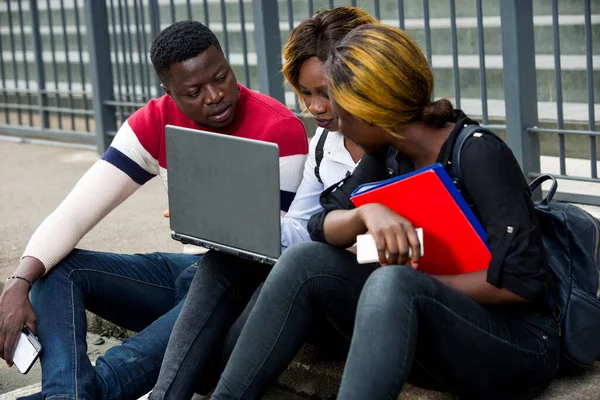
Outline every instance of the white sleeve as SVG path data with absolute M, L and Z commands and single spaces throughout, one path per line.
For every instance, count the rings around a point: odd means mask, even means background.
M 29 256 L 39 259 L 44 265 L 47 272 L 73 250 L 79 241 L 100 221 L 111 211 L 131 195 L 141 186 L 132 180 L 127 174 L 108 162 L 100 159 L 87 171 L 59 206 L 40 225 L 31 238 L 22 257 Z
M 319 182 L 315 174 L 316 158 L 315 159 L 316 146 L 323 130 L 319 129 L 311 140 L 309 147 L 309 154 L 304 166 L 303 177 L 294 199 L 286 215 L 281 218 L 282 247 L 286 248 L 297 242 L 311 240 L 307 228 L 308 221 L 312 215 L 320 212 L 322 208 L 319 201 L 320 195 L 324 189 L 323 184 Z

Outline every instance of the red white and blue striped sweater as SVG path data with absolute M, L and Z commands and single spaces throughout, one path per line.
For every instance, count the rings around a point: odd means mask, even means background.
M 195 129 L 199 129 L 276 143 L 280 149 L 281 211 L 287 211 L 301 179 L 308 146 L 304 125 L 284 105 L 269 97 L 252 91 L 240 85 L 240 92 L 235 119 L 228 127 L 218 130 L 198 125 L 183 114 L 171 98 L 166 95 L 153 100 L 130 116 L 123 124 L 105 154 L 88 170 L 61 204 L 38 228 L 30 240 L 23 255 L 38 258 L 45 266 L 47 271 L 55 265 L 75 247 L 81 238 L 109 213 L 149 180 L 159 174 L 166 188 L 168 183 L 167 172 L 164 128 L 167 124 Z

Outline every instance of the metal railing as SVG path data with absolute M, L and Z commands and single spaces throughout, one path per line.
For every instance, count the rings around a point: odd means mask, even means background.
M 343 5 L 360 6 L 387 24 L 405 29 L 422 47 L 436 75 L 435 97 L 450 97 L 454 104 L 504 136 L 527 175 L 532 178 L 545 170 L 549 157 L 558 164 L 557 177 L 571 181 L 598 183 L 596 145 L 596 101 L 600 95 L 595 85 L 600 69 L 593 45 L 600 37 L 600 8 L 591 0 L 414 0 L 27 0 L 0 1 L 0 133 L 31 138 L 45 138 L 94 146 L 101 152 L 108 146 L 121 123 L 134 111 L 163 92 L 149 60 L 149 49 L 153 36 L 176 20 L 195 19 L 207 24 L 216 34 L 240 82 L 246 86 L 277 98 L 301 115 L 297 100 L 290 88 L 282 86 L 281 49 L 288 32 L 302 20 L 320 9 Z M 599 204 L 600 196 L 560 194 L 564 200 Z M 570 163 L 573 158 L 586 160 L 589 172 L 571 169 Z

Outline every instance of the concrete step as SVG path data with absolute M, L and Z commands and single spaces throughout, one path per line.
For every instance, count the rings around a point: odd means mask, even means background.
M 585 40 L 584 15 L 559 15 L 559 24 L 560 42 L 562 54 L 585 54 Z M 50 33 L 54 35 L 56 51 L 78 51 L 77 25 L 72 24 L 67 25 L 64 30 L 60 25 L 54 25 L 52 31 L 46 23 L 41 23 L 40 32 L 44 43 L 50 43 Z M 458 50 L 459 54 L 478 54 L 478 40 L 477 19 L 473 17 L 458 17 L 456 21 Z M 452 54 L 450 17 L 430 18 L 432 54 Z M 138 51 L 138 45 L 143 46 L 144 53 L 152 40 L 150 24 L 143 25 L 132 23 L 108 27 L 111 35 L 124 33 L 131 36 L 133 52 Z M 534 16 L 536 48 L 538 54 L 552 54 L 554 48 L 551 15 Z M 239 52 L 243 50 L 242 31 L 242 23 L 228 21 L 226 25 L 219 21 L 211 21 L 209 26 L 216 34 L 220 41 L 224 44 L 224 27 L 227 33 L 229 49 L 233 52 Z M 500 16 L 485 16 L 482 23 L 486 54 L 502 54 L 501 42 Z M 13 26 L 13 38 L 10 37 L 11 27 L 7 24 L 0 27 L 0 37 L 7 45 L 14 41 L 14 51 L 21 52 L 23 48 L 31 50 L 33 46 L 31 39 L 31 25 Z M 424 49 L 425 45 L 424 18 L 407 18 L 405 22 L 405 29 Z M 248 17 L 244 26 L 248 51 L 255 51 L 254 35 L 254 24 Z M 285 42 L 289 29 L 289 22 L 283 19 L 280 23 L 282 46 Z M 85 50 L 87 28 L 80 25 L 81 42 Z M 591 17 L 592 26 L 598 26 L 600 22 L 600 15 L 594 13 Z M 383 23 L 394 26 L 399 26 L 398 19 L 382 19 Z M 593 42 L 600 40 L 600 30 L 592 29 Z M 597 45 L 593 50 L 596 54 L 600 54 L 600 49 Z M 301 20 L 296 17 L 293 23 L 295 27 Z M 162 23 L 161 29 L 167 27 L 169 23 Z M 12 50 L 12 47 L 5 46 L 5 50 Z M 145 34 L 142 39 L 137 36 Z
M 62 2 L 51 0 L 50 13 L 54 19 L 60 20 L 61 2 L 64 6 L 66 22 L 74 20 L 74 0 L 67 0 Z M 420 18 L 424 15 L 423 0 L 403 0 L 405 18 Z M 446 17 L 450 14 L 449 3 L 445 0 L 430 0 L 429 5 L 429 13 L 431 17 Z M 583 13 L 584 8 L 582 0 L 561 0 L 558 4 L 560 14 Z M 462 16 L 476 16 L 476 10 L 474 0 L 455 0 L 457 15 Z M 378 0 L 380 16 L 397 15 L 398 11 L 398 0 Z M 239 0 L 224 0 L 225 13 L 229 21 L 239 21 Z M 292 13 L 301 17 L 308 17 L 310 8 L 308 0 L 292 0 Z M 533 0 L 535 15 L 552 15 L 552 2 L 545 0 Z M 174 0 L 175 20 L 188 18 L 188 6 L 186 0 Z M 485 15 L 496 16 L 500 15 L 498 0 L 484 0 L 482 8 Z M 220 19 L 221 11 L 221 0 L 207 0 L 210 20 Z M 191 1 L 190 5 L 193 19 L 204 21 L 204 3 L 199 1 Z M 167 0 L 159 0 L 161 19 L 170 22 L 172 17 L 171 12 L 171 2 Z M 371 13 L 376 14 L 375 6 L 376 0 L 357 0 L 356 4 Z M 279 9 L 280 19 L 287 20 L 288 10 L 288 0 L 279 0 Z M 329 8 L 330 0 L 313 0 L 313 11 L 325 8 Z M 46 2 L 39 2 L 40 20 L 46 20 L 48 16 L 48 10 Z M 251 0 L 243 0 L 245 11 L 247 18 L 252 18 L 252 11 Z M 29 8 L 27 2 L 22 2 L 22 9 L 24 13 L 24 20 L 28 22 L 28 12 Z M 350 0 L 335 0 L 335 6 L 350 5 Z M 600 5 L 592 0 L 592 13 L 600 12 Z M 8 8 L 6 3 L 0 3 L 0 13 L 6 14 Z M 18 14 L 18 6 L 14 4 L 10 7 L 16 18 Z M 82 8 L 84 2 L 80 0 L 76 3 Z M 6 21 L 0 18 L 0 25 Z M 128 10 L 133 16 L 133 8 Z
M 68 82 L 70 69 L 70 80 L 75 83 L 81 80 L 81 66 L 83 66 L 85 80 L 89 80 L 88 54 L 74 51 L 57 53 L 53 56 L 51 52 L 45 50 L 43 57 L 47 81 Z M 585 69 L 586 57 L 582 55 L 562 55 L 561 59 L 562 73 L 562 88 L 563 102 L 586 102 L 588 98 L 587 72 Z M 458 55 L 458 67 L 461 95 L 467 97 L 479 97 L 481 92 L 479 68 L 480 64 L 479 57 L 475 55 Z M 536 58 L 537 76 L 537 98 L 542 101 L 553 101 L 557 97 L 554 68 L 555 64 L 553 55 L 537 54 Z M 24 79 L 24 61 L 33 87 L 35 78 L 35 54 L 31 51 L 13 54 L 4 50 L 1 55 L 5 61 L 3 71 L 5 80 Z M 142 81 L 141 70 L 153 83 L 154 73 L 147 55 L 127 55 L 127 60 L 120 52 L 111 56 L 120 69 L 121 79 L 125 79 L 125 68 L 127 68 L 129 83 L 133 79 L 138 83 Z M 433 55 L 432 60 L 434 75 L 436 79 L 436 96 L 447 96 L 454 95 L 454 82 L 453 59 L 451 55 Z M 502 55 L 485 55 L 487 83 L 487 94 L 489 98 L 502 99 L 504 95 Z M 240 82 L 249 85 L 245 80 L 244 57 L 243 53 L 231 53 L 228 58 Z M 258 81 L 256 67 L 256 53 L 250 51 L 247 56 L 250 87 L 258 88 Z M 600 82 L 600 55 L 594 55 L 592 61 L 594 65 L 593 78 L 595 82 Z M 600 85 L 594 85 L 594 98 L 600 101 Z M 113 74 L 113 80 L 117 82 L 116 70 Z
M 332 358 L 322 354 L 321 350 L 309 345 L 304 345 L 294 360 L 279 378 L 278 383 L 289 390 L 315 399 L 331 399 L 335 398 L 343 370 L 343 360 Z M 572 400 L 576 399 L 597 400 L 600 390 L 597 386 L 600 382 L 600 363 L 596 363 L 593 368 L 584 374 L 570 377 L 557 377 L 550 386 L 538 399 L 543 400 Z M 427 390 L 406 384 L 398 400 L 459 400 L 459 397 L 446 393 Z
M 72 64 L 79 64 L 80 60 L 85 64 L 89 63 L 89 53 L 85 52 L 80 53 L 76 51 L 60 52 L 42 51 L 42 61 L 49 66 L 53 63 L 64 64 L 68 62 Z M 586 55 L 560 55 L 561 68 L 565 71 L 586 71 Z M 13 61 L 19 64 L 25 62 L 32 65 L 35 61 L 35 53 L 31 51 L 20 52 L 2 51 L 2 57 L 5 61 L 5 67 L 10 66 Z M 150 58 L 148 54 L 133 53 L 130 61 L 129 53 L 125 61 L 122 52 L 111 52 L 111 61 L 122 63 L 126 62 L 135 65 L 150 63 Z M 480 55 L 458 54 L 458 67 L 462 69 L 480 69 Z M 453 67 L 453 59 L 451 55 L 432 54 L 432 65 L 434 69 L 449 69 Z M 536 54 L 536 69 L 554 71 L 554 55 Z M 486 69 L 503 69 L 502 55 L 486 54 L 484 60 Z M 240 53 L 229 53 L 229 63 L 234 66 L 244 66 L 244 55 Z M 257 62 L 256 52 L 247 52 L 248 66 L 256 66 Z M 600 55 L 592 55 L 593 71 L 600 71 Z M 6 78 L 12 78 L 9 74 L 11 70 L 7 68 L 5 70 Z
M 73 82 L 70 88 L 67 82 L 62 81 L 54 82 L 52 75 L 47 75 L 46 89 L 51 93 L 58 90 L 64 106 L 69 92 L 74 94 L 75 107 L 91 109 L 91 103 L 92 89 L 90 84 L 83 85 L 78 82 Z M 587 124 L 589 113 L 586 96 L 587 92 L 587 87 L 580 96 L 583 101 L 579 102 L 564 101 L 563 107 L 565 123 L 578 125 Z M 483 106 L 480 97 L 481 93 L 478 81 L 467 90 L 462 85 L 465 80 L 461 80 L 461 102 L 460 107 L 470 115 L 479 118 L 483 115 Z M 505 113 L 504 92 L 499 90 L 492 92 L 488 87 L 488 98 L 487 105 L 489 118 L 495 120 L 505 120 Z M 538 102 L 538 117 L 541 122 L 551 122 L 557 120 L 557 105 L 555 101 L 545 101 L 541 95 Z M 15 81 L 11 79 L 4 82 L 4 88 L 10 92 L 18 88 L 24 90 L 29 83 L 30 99 L 32 105 L 37 104 L 37 82 L 21 80 Z M 141 86 L 138 78 L 134 87 L 138 101 L 143 103 L 146 99 L 158 95 L 157 89 L 154 85 L 154 78 L 151 79 L 151 87 Z M 436 77 L 436 97 L 448 97 L 457 106 L 454 96 L 454 89 L 452 83 L 452 76 L 450 76 L 451 83 L 444 83 L 442 78 Z M 21 94 L 18 101 L 15 95 L 0 96 L 0 103 L 27 103 L 27 94 Z M 286 103 L 290 108 L 294 108 L 296 103 L 296 95 L 287 88 L 286 95 Z M 233 67 L 240 82 L 244 84 L 243 67 Z M 596 121 L 600 122 L 600 104 L 596 103 L 593 107 Z M 121 93 L 132 92 L 132 86 L 126 87 L 123 83 L 123 75 L 121 75 Z M 55 97 L 52 93 L 48 98 L 49 105 L 56 105 Z M 82 104 L 80 99 L 85 92 L 88 100 L 87 104 Z M 115 98 L 119 92 L 116 77 L 113 78 L 115 86 Z M 73 74 L 78 74 L 79 70 L 74 70 Z M 132 101 L 130 94 L 127 101 Z M 257 90 L 257 85 L 251 87 Z M 500 98 L 494 98 L 495 94 Z M 600 99 L 597 95 L 595 99 Z

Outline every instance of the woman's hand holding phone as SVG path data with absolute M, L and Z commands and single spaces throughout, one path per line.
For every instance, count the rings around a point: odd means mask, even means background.
M 383 265 L 403 265 L 407 263 L 410 257 L 412 267 L 417 269 L 421 253 L 421 245 L 417 231 L 410 222 L 387 207 L 380 204 L 372 203 L 361 206 L 358 210 L 361 219 L 375 241 L 379 258 L 379 262 Z M 409 255 L 409 248 L 412 254 Z

